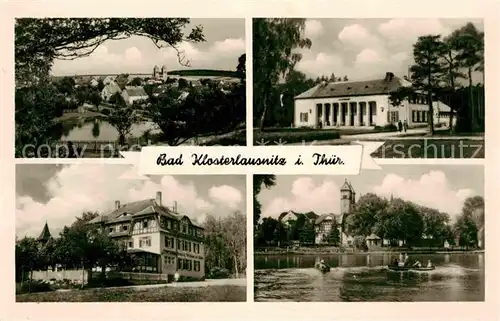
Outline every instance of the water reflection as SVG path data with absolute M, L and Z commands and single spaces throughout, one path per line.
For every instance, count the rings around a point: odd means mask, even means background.
M 354 255 L 346 254 L 321 256 L 293 256 L 277 255 L 255 256 L 255 301 L 262 301 L 484 301 L 484 259 L 483 254 L 451 254 L 415 255 L 414 258 L 423 261 L 431 260 L 436 266 L 436 270 L 424 272 L 395 272 L 387 270 L 387 266 L 396 255 L 386 254 Z M 333 269 L 328 273 L 324 274 L 314 268 L 316 262 L 322 259 Z
M 119 135 L 117 130 L 108 122 L 104 119 L 95 117 L 91 117 L 84 119 L 79 119 L 64 121 L 59 128 L 59 136 L 61 140 L 78 141 L 96 141 L 100 142 L 107 141 L 117 141 Z M 134 124 L 131 129 L 130 136 L 137 138 L 142 136 L 145 131 L 149 130 L 154 133 L 157 129 L 154 123 L 150 122 L 141 122 L 143 123 Z

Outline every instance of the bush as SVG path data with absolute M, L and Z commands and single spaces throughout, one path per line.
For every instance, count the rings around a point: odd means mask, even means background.
M 40 281 L 34 280 L 31 283 L 31 285 L 29 281 L 24 283 L 18 288 L 16 288 L 16 289 L 18 293 L 17 294 L 27 293 L 44 292 L 52 291 L 53 290 L 50 284 L 44 281 Z
M 210 271 L 207 276 L 208 279 L 220 279 L 229 278 L 230 275 L 230 271 L 224 268 L 216 267 L 214 267 L 210 269 Z
M 394 124 L 391 123 L 384 126 L 375 126 L 375 130 L 377 131 L 384 132 L 391 132 L 398 131 L 398 127 Z
M 309 142 L 317 140 L 328 140 L 339 139 L 340 135 L 339 131 L 333 130 L 316 130 L 310 131 L 297 130 L 299 131 L 279 132 L 261 132 L 254 133 L 254 141 L 258 142 L 262 140 L 266 141 L 270 144 L 275 144 L 280 141 L 288 144 L 292 143 Z
M 99 287 L 112 287 L 125 286 L 134 285 L 134 283 L 130 281 L 123 278 L 116 277 L 114 278 L 101 278 L 91 279 L 86 286 L 87 287 L 92 287 L 90 288 Z

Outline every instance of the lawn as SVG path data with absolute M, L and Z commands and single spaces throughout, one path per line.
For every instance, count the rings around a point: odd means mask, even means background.
M 378 150 L 371 154 L 372 157 L 377 158 L 451 158 L 455 159 L 462 158 L 484 158 L 485 154 L 485 144 L 484 140 L 464 140 L 431 139 L 419 139 L 394 140 L 386 141 Z
M 106 288 L 66 291 L 57 291 L 33 293 L 16 295 L 16 302 L 246 302 L 246 287 L 242 286 L 228 285 L 214 285 L 216 286 L 196 287 L 166 287 L 138 288 Z

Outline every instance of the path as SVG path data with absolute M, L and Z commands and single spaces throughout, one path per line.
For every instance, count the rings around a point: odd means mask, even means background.
M 247 282 L 245 278 L 240 278 L 236 279 L 208 279 L 204 281 L 188 282 L 184 282 L 161 284 L 150 284 L 144 285 L 126 286 L 120 288 L 125 288 L 138 289 L 138 290 L 151 288 L 168 287 L 197 287 L 220 286 L 246 286 Z

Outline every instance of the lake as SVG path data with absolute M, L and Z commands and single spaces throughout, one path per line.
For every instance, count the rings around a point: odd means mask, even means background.
M 425 272 L 395 272 L 387 270 L 387 265 L 396 258 L 398 254 L 344 254 L 320 256 L 312 255 L 255 255 L 254 260 L 255 274 L 254 278 L 255 288 L 255 301 L 320 301 L 379 301 L 485 301 L 484 254 L 454 253 L 448 254 L 410 255 L 410 259 L 416 259 L 424 263 L 431 259 L 437 269 Z M 324 274 L 314 268 L 315 263 L 322 259 L 331 267 L 331 271 Z
M 61 140 L 66 141 L 96 141 L 100 142 L 107 141 L 114 141 L 118 140 L 118 131 L 110 124 L 106 120 L 90 119 L 83 121 L 74 121 L 65 123 L 65 129 L 61 137 Z M 142 122 L 144 123 L 134 124 L 131 129 L 130 136 L 136 138 L 142 136 L 146 130 L 151 130 L 151 133 L 154 133 L 156 128 L 155 124 L 151 122 Z

